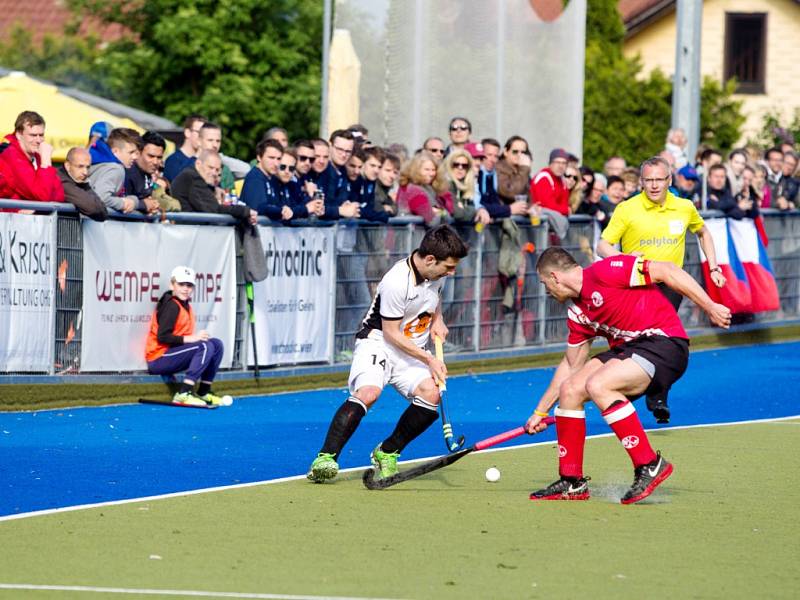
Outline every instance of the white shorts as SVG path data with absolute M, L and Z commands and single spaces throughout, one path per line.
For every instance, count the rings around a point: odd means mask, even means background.
M 360 388 L 366 386 L 373 386 L 383 389 L 386 384 L 390 384 L 403 396 L 410 399 L 414 397 L 413 393 L 422 381 L 432 377 L 429 369 L 426 364 L 402 352 L 392 349 L 387 342 L 366 338 L 356 340 L 348 382 L 350 393 L 354 393 Z

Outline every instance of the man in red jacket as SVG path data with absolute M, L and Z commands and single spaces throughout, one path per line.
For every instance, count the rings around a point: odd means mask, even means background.
M 569 213 L 569 192 L 563 178 L 570 157 L 569 153 L 559 147 L 551 151 L 549 158 L 549 165 L 538 172 L 531 182 L 530 189 L 531 202 L 539 207 L 542 214 L 547 215 L 550 227 L 560 240 L 564 238 L 569 224 L 567 220 Z
M 32 111 L 23 111 L 16 119 L 14 133 L 7 135 L 4 140 L 8 145 L 0 154 L 0 198 L 64 202 L 64 191 L 57 173 L 51 162 L 53 147 L 44 141 L 45 122 L 41 115 Z

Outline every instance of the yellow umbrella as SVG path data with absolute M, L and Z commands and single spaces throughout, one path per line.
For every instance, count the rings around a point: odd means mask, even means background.
M 350 31 L 343 29 L 335 29 L 330 47 L 329 60 L 328 87 L 328 133 L 345 128 L 359 121 L 359 88 L 361 69 L 361 64 L 353 46 Z
M 69 149 L 76 146 L 85 147 L 88 141 L 90 128 L 96 121 L 106 121 L 117 127 L 128 127 L 143 132 L 140 126 L 128 118 L 121 118 L 61 93 L 57 86 L 36 80 L 21 72 L 11 72 L 4 77 L 0 77 L 0 130 L 3 135 L 13 132 L 13 126 L 18 114 L 26 110 L 34 111 L 42 115 L 46 122 L 45 133 L 46 141 L 54 147 L 53 160 L 63 162 Z

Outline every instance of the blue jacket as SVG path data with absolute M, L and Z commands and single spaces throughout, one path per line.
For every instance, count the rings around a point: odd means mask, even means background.
M 178 148 L 174 153 L 167 158 L 164 165 L 164 175 L 167 180 L 171 182 L 188 166 L 194 164 L 196 158 L 187 156 Z
M 260 215 L 264 215 L 275 221 L 282 221 L 281 212 L 284 203 L 278 192 L 278 180 L 265 174 L 260 168 L 256 167 L 249 171 L 245 178 L 240 200 Z
M 481 168 L 478 177 L 478 187 L 481 195 L 480 202 L 482 207 L 486 209 L 492 219 L 500 219 L 510 217 L 511 213 L 510 207 L 502 201 L 497 192 L 497 172 L 494 171 L 490 173 Z
M 339 218 L 339 208 L 341 204 L 350 199 L 350 183 L 345 173 L 339 171 L 330 161 L 325 171 L 317 176 L 315 182 L 318 188 L 324 193 L 325 213 L 322 218 L 328 220 L 334 220 Z
M 360 175 L 355 182 L 351 182 L 351 199 L 360 204 L 360 218 L 365 220 L 386 223 L 391 215 L 388 212 L 375 209 L 375 190 L 376 182 L 367 180 Z

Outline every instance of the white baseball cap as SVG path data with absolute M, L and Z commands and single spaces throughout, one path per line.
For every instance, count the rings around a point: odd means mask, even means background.
M 185 266 L 178 266 L 173 269 L 171 276 L 171 280 L 177 283 L 188 283 L 195 284 L 195 272 L 192 268 Z

